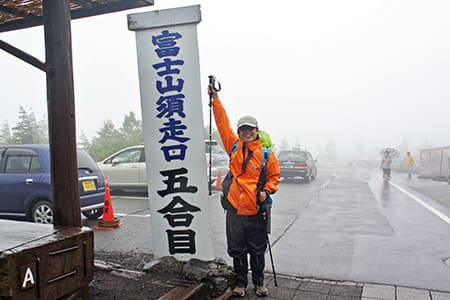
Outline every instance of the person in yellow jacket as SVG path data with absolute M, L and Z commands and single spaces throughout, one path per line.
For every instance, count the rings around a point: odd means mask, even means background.
M 227 253 L 233 258 L 233 265 L 236 276 L 236 286 L 232 294 L 244 298 L 248 282 L 247 278 L 248 268 L 248 255 L 250 255 L 250 267 L 252 271 L 252 281 L 257 296 L 268 296 L 268 289 L 264 285 L 265 252 L 267 248 L 267 234 L 265 225 L 258 211 L 259 202 L 264 202 L 269 196 L 277 191 L 280 180 L 280 172 L 278 163 L 273 152 L 269 155 L 266 165 L 265 183 L 261 191 L 256 191 L 263 162 L 263 147 L 259 139 L 257 120 L 251 116 L 244 116 L 239 119 L 237 125 L 237 135 L 233 130 L 225 110 L 213 86 L 209 85 L 208 92 L 212 100 L 212 107 L 217 128 L 226 152 L 231 154 L 229 168 L 233 178 L 226 198 L 230 205 L 226 212 Z M 233 152 L 233 147 L 237 141 L 237 148 Z
M 407 168 L 408 178 L 410 179 L 412 176 L 412 169 L 415 163 L 413 158 L 410 152 L 407 152 L 406 158 L 405 159 L 405 163 Z

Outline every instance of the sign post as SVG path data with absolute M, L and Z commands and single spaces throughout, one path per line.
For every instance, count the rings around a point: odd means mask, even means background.
M 199 58 L 196 26 L 201 20 L 200 5 L 190 6 L 128 15 L 128 29 L 136 32 L 136 41 L 146 160 L 152 231 L 152 244 L 153 254 L 157 257 L 171 255 L 181 260 L 187 260 L 191 258 L 210 260 L 213 256 L 207 188 L 206 162 L 201 95 Z

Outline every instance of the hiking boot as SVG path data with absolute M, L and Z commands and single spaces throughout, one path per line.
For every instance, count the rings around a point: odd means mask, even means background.
M 258 297 L 263 297 L 268 295 L 269 293 L 268 289 L 266 288 L 268 287 L 262 286 L 256 286 L 255 288 L 255 292 Z
M 245 295 L 245 288 L 243 287 L 238 287 L 238 286 L 233 289 L 233 296 L 242 297 L 246 296 Z

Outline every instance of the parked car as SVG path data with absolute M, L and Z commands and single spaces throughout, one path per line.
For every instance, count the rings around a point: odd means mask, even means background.
M 111 188 L 111 192 L 147 192 L 147 187 L 148 183 L 147 178 L 145 154 L 144 145 L 137 145 L 124 148 L 118 151 L 97 163 L 99 167 L 105 175 Z M 213 140 L 211 152 L 212 156 L 212 166 L 211 170 L 212 178 L 212 184 L 215 184 L 219 171 L 221 172 L 222 180 L 228 170 L 228 156 L 217 141 Z M 207 167 L 207 172 L 209 172 L 208 163 L 209 165 L 209 140 L 205 142 L 205 147 Z
M 50 153 L 48 145 L 29 144 L 31 145 L 10 145 L 0 146 L 0 218 L 6 218 L 23 219 L 39 223 L 53 223 L 52 196 L 50 170 Z M 79 149 L 77 153 L 81 213 L 89 219 L 96 219 L 101 216 L 103 212 L 105 189 L 105 177 L 88 153 L 83 150 Z
M 147 192 L 147 183 L 146 165 L 144 145 L 133 146 L 124 148 L 114 153 L 103 160 L 97 163 L 99 167 L 108 179 L 108 183 L 111 189 L 111 192 L 118 192 L 122 191 L 127 192 Z
M 278 156 L 278 160 L 280 168 L 281 177 L 286 179 L 291 178 L 300 178 L 307 182 L 308 182 L 317 177 L 317 172 L 316 161 L 308 151 L 294 150 L 287 151 L 281 151 Z
M 229 157 L 228 155 L 217 140 L 212 140 L 211 143 L 211 184 L 216 186 L 219 173 L 222 181 L 228 171 Z M 206 171 L 209 177 L 209 140 L 205 140 L 205 144 L 206 160 L 208 170 Z

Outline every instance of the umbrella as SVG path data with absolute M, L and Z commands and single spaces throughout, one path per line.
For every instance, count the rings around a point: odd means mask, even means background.
M 381 149 L 380 154 L 381 155 L 383 156 L 386 151 L 389 152 L 389 156 L 393 158 L 398 158 L 400 155 L 399 150 L 398 152 L 395 148 L 389 147 L 385 147 Z

